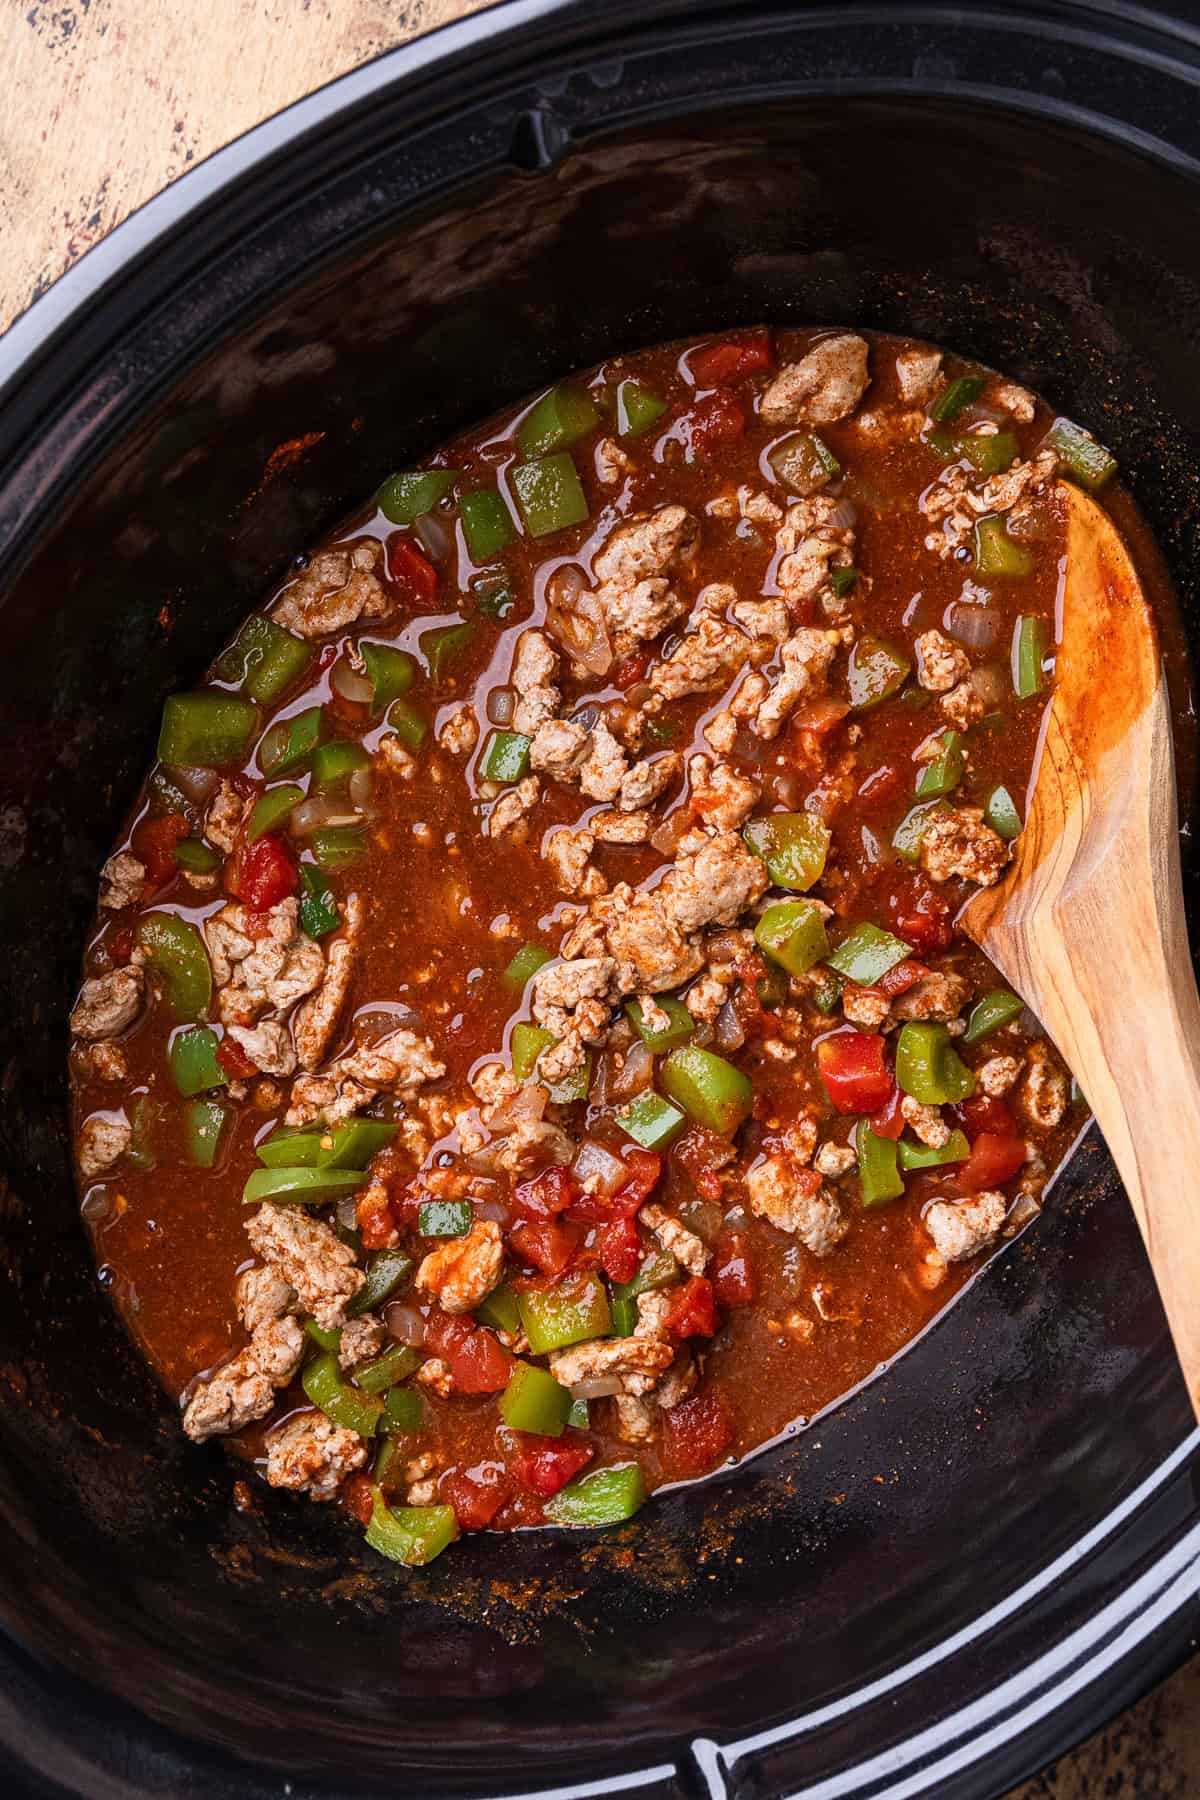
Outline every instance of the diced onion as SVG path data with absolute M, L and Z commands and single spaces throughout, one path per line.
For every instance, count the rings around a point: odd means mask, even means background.
M 973 671 L 969 678 L 973 689 L 988 711 L 1006 707 L 1011 691 L 1011 684 L 1007 670 L 1003 671 L 995 664 L 984 664 Z
M 608 1376 L 585 1379 L 571 1386 L 569 1392 L 574 1400 L 588 1401 L 616 1395 L 624 1391 L 622 1378 L 618 1376 Z
M 648 1046 L 639 1039 L 623 1054 L 610 1055 L 606 1060 L 607 1074 L 606 1089 L 609 1099 L 626 1100 L 653 1084 L 654 1057 Z
M 606 1197 L 614 1196 L 629 1180 L 629 1171 L 621 1159 L 595 1140 L 585 1139 L 574 1158 L 572 1170 L 579 1182 L 591 1192 Z
M 673 858 L 682 838 L 690 828 L 689 807 L 680 806 L 653 832 L 649 840 L 652 847 L 661 855 Z
M 1042 1207 L 1039 1201 L 1029 1194 L 1020 1194 L 1016 1199 L 1005 1223 L 1005 1235 L 1013 1235 L 1041 1213 Z
M 715 1040 L 720 1050 L 724 1052 L 738 1049 L 745 1043 L 745 1034 L 731 1000 L 726 1000 L 719 1011 L 715 1023 Z
M 945 628 L 956 640 L 970 650 L 987 651 L 995 644 L 1001 627 L 1000 615 L 991 607 L 959 601 L 948 607 L 945 619 Z
M 289 818 L 289 827 L 293 835 L 303 837 L 325 828 L 358 825 L 362 820 L 362 814 L 358 809 L 349 807 L 346 800 L 317 796 L 303 801 L 293 808 Z
M 501 1200 L 495 1199 L 473 1200 L 473 1209 L 476 1217 L 505 1227 L 509 1224 L 511 1216 L 510 1208 Z
M 545 1087 L 534 1084 L 523 1086 L 513 1095 L 497 1104 L 488 1121 L 490 1129 L 497 1134 L 510 1131 L 523 1121 L 539 1121 L 544 1115 L 548 1101 L 548 1093 Z
M 449 555 L 450 543 L 448 531 L 442 520 L 432 513 L 425 513 L 415 519 L 413 529 L 430 558 L 435 562 L 442 562 Z
M 419 1348 L 424 1344 L 425 1322 L 418 1308 L 410 1303 L 394 1301 L 386 1305 L 383 1311 L 383 1319 L 390 1336 L 397 1341 L 413 1348 Z
M 357 674 L 345 658 L 338 660 L 334 665 L 330 675 L 330 685 L 341 697 L 353 704 L 369 704 L 373 695 L 373 682 L 364 675 Z
M 352 1193 L 339 1196 L 336 1208 L 336 1216 L 338 1225 L 344 1230 L 352 1231 L 357 1228 L 357 1195 Z
M 371 771 L 367 768 L 359 768 L 351 774 L 348 785 L 349 797 L 354 806 L 364 815 L 370 814 L 372 807 Z
M 837 529 L 848 529 L 855 525 L 857 518 L 857 509 L 853 501 L 848 498 L 840 498 L 824 520 L 825 526 Z
M 613 663 L 613 654 L 607 628 L 599 602 L 586 588 L 583 572 L 575 565 L 568 565 L 554 573 L 547 584 L 547 604 L 546 627 L 573 659 L 594 675 L 605 675 Z
M 353 1031 L 356 1042 L 362 1047 L 370 1047 L 398 1030 L 419 1028 L 421 1023 L 420 1014 L 411 1008 L 397 1004 L 388 1006 L 373 1005 L 357 1013 L 353 1020 Z
M 515 711 L 516 697 L 514 688 L 505 686 L 492 689 L 488 696 L 486 710 L 488 719 L 491 724 L 502 727 L 510 725 Z
M 195 803 L 202 803 L 213 794 L 220 780 L 218 772 L 212 769 L 186 766 L 170 765 L 170 772 L 173 783 L 184 794 L 185 798 Z

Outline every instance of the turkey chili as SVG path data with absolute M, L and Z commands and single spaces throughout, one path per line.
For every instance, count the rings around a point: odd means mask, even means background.
M 822 1409 L 902 1348 L 992 1249 L 1028 1219 L 1084 1118 L 1063 1065 L 1028 1013 L 954 924 L 964 899 L 1004 875 L 1021 818 L 1053 665 L 1065 479 L 1100 488 L 1114 466 L 1098 442 L 1014 383 L 921 344 L 868 335 L 754 331 L 617 358 L 446 446 L 422 468 L 389 478 L 366 510 L 298 566 L 194 690 L 166 702 L 158 753 L 121 848 L 108 860 L 72 1032 L 78 1166 L 103 1277 L 197 1442 L 223 1435 L 275 1485 L 346 1506 L 384 1555 L 426 1562 L 463 1529 L 604 1524 L 629 1517 L 657 1484 L 701 1475 Z

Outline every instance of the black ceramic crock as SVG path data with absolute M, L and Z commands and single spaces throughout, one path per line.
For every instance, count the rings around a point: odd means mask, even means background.
M 5 1794 L 143 1800 L 148 1796 L 631 1794 L 642 1796 L 994 1796 L 1127 1702 L 1191 1647 L 1200 1574 L 1197 1443 L 1138 1236 L 1101 1145 L 1085 1145 L 1042 1218 L 911 1351 L 843 1408 L 742 1467 L 656 1501 L 631 1528 L 595 1539 L 551 1532 L 470 1540 L 424 1572 L 381 1567 L 342 1517 L 277 1495 L 239 1515 L 222 1454 L 190 1447 L 112 1315 L 78 1223 L 64 1131 L 66 1018 L 99 863 L 151 751 L 161 697 L 187 681 L 293 555 L 392 468 L 550 377 L 619 348 L 749 320 L 856 323 L 926 336 L 1009 369 L 1110 441 L 1170 560 L 1191 632 L 1200 582 L 1200 106 L 1200 36 L 1189 17 L 1112 4 L 779 6 L 516 0 L 358 71 L 227 149 L 137 215 L 36 305 L 0 345 L 0 1738 Z

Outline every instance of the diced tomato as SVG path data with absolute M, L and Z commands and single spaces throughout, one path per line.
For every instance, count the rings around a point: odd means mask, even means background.
M 789 733 L 799 735 L 810 733 L 820 736 L 832 730 L 846 718 L 851 710 L 849 703 L 827 695 L 817 697 L 807 702 L 794 712 L 789 723 Z
M 396 532 L 386 542 L 386 572 L 389 582 L 399 591 L 402 598 L 419 607 L 428 607 L 438 594 L 439 578 L 435 567 L 408 535 Z
M 356 1223 L 365 1249 L 378 1249 L 390 1247 L 397 1241 L 396 1218 L 386 1190 L 381 1183 L 372 1182 L 360 1191 L 356 1200 Z
M 728 1139 L 704 1126 L 692 1123 L 671 1149 L 672 1159 L 683 1168 L 701 1195 L 708 1199 L 719 1200 L 723 1192 L 718 1170 L 732 1160 Z
M 767 1034 L 770 1015 L 763 1005 L 759 994 L 758 983 L 768 975 L 767 964 L 756 953 L 740 960 L 734 967 L 738 980 L 731 997 L 732 1007 L 738 1023 L 747 1038 L 763 1036 Z
M 127 922 L 119 925 L 113 924 L 104 936 L 103 943 L 114 965 L 125 965 L 131 959 L 136 940 L 135 926 L 131 923 Z
M 661 1177 L 663 1159 L 659 1153 L 636 1148 L 630 1148 L 623 1151 L 622 1158 L 628 1171 L 628 1179 L 615 1197 L 618 1207 L 623 1200 L 640 1206 L 653 1190 Z
M 251 909 L 265 912 L 297 891 L 299 884 L 298 867 L 292 854 L 280 836 L 270 832 L 251 844 L 241 844 L 225 865 L 224 878 L 227 890 Z
M 972 1143 L 970 1157 L 958 1170 L 951 1184 L 956 1192 L 967 1194 L 999 1187 L 1018 1173 L 1025 1161 L 1026 1147 L 1023 1138 L 986 1131 L 979 1134 Z
M 693 379 L 698 387 L 714 387 L 750 373 L 771 368 L 773 360 L 769 334 L 766 328 L 759 328 L 736 340 L 720 342 L 705 346 L 689 355 L 688 362 Z
M 565 1227 L 553 1218 L 520 1223 L 509 1232 L 509 1242 L 522 1260 L 545 1274 L 558 1276 L 569 1266 L 577 1247 L 577 1241 Z
M 488 1329 L 474 1325 L 466 1318 L 445 1314 L 434 1308 L 426 1324 L 425 1343 L 427 1350 L 447 1362 L 456 1390 L 466 1394 L 497 1392 L 506 1386 L 512 1372 L 513 1359 Z
M 716 1298 L 724 1307 L 737 1307 L 750 1304 L 757 1298 L 758 1287 L 757 1278 L 743 1238 L 735 1232 L 722 1232 L 715 1245 L 712 1263 L 712 1280 Z
M 852 1029 L 838 1032 L 823 1039 L 817 1047 L 819 1072 L 831 1102 L 840 1113 L 868 1115 L 878 1112 L 889 1104 L 893 1090 L 893 1076 L 884 1059 L 884 1038 L 876 1034 L 864 1034 Z
M 1002 1098 L 976 1094 L 959 1103 L 954 1110 L 965 1132 L 972 1141 L 980 1134 L 986 1132 L 998 1135 L 1018 1136 L 1017 1122 L 1009 1106 Z
M 628 654 L 617 662 L 612 670 L 610 679 L 616 687 L 624 691 L 644 678 L 651 661 L 651 652 L 647 650 L 640 650 Z
M 688 462 L 707 457 L 722 445 L 735 441 L 744 434 L 746 421 L 743 410 L 734 397 L 726 389 L 718 389 L 698 402 L 679 422 Z
M 134 830 L 131 841 L 134 853 L 145 866 L 148 880 L 157 887 L 178 874 L 178 867 L 174 855 L 175 845 L 189 834 L 188 820 L 183 815 L 174 813 L 151 819 L 143 819 Z
M 875 769 L 864 778 L 857 790 L 858 798 L 871 803 L 876 803 L 890 798 L 899 788 L 901 778 L 899 770 L 895 766 L 885 764 Z
M 512 1204 L 515 1211 L 529 1219 L 550 1219 L 561 1213 L 579 1197 L 581 1191 L 579 1182 L 567 1166 L 555 1165 L 544 1170 L 539 1175 L 516 1185 L 512 1195 Z
M 886 912 L 892 930 L 919 951 L 929 951 L 949 946 L 953 935 L 948 901 L 919 873 L 899 877 L 886 896 Z
M 702 1276 L 693 1276 L 685 1283 L 671 1292 L 669 1310 L 666 1317 L 666 1329 L 670 1335 L 680 1338 L 695 1336 L 713 1336 L 717 1325 L 713 1287 L 710 1280 Z
M 364 1526 L 370 1523 L 373 1510 L 372 1480 L 368 1474 L 353 1474 L 343 1482 L 338 1492 L 338 1503 Z
M 227 1035 L 220 1043 L 216 1052 L 216 1060 L 219 1065 L 233 1080 L 249 1080 L 259 1072 L 257 1066 L 239 1044 Z
M 710 1389 L 665 1410 L 662 1416 L 663 1427 L 662 1450 L 664 1463 L 672 1474 L 679 1477 L 697 1476 L 712 1468 L 726 1453 L 733 1439 L 734 1423 L 728 1404 L 720 1393 Z
M 612 1220 L 600 1229 L 597 1247 L 601 1267 L 610 1280 L 618 1283 L 632 1280 L 639 1267 L 641 1258 L 641 1241 L 636 1222 L 631 1215 Z
M 888 1103 L 870 1118 L 870 1128 L 877 1136 L 896 1141 L 903 1133 L 905 1121 L 901 1108 L 903 1097 L 898 1087 L 895 1087 Z
M 549 1498 L 559 1491 L 592 1460 L 595 1453 L 593 1447 L 581 1438 L 569 1433 L 558 1439 L 531 1433 L 514 1432 L 510 1434 L 511 1447 L 508 1459 L 509 1469 L 517 1482 L 542 1498 Z
M 459 1527 L 465 1531 L 483 1530 L 490 1524 L 510 1492 L 510 1483 L 505 1470 L 494 1465 L 482 1464 L 469 1470 L 451 1469 L 442 1476 L 438 1485 L 439 1500 L 453 1507 Z

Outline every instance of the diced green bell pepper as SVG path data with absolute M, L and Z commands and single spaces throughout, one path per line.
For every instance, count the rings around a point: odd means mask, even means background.
M 903 1138 L 899 1141 L 898 1150 L 900 1168 L 905 1171 L 917 1171 L 967 1160 L 970 1155 L 970 1145 L 963 1131 L 954 1128 L 944 1146 L 936 1148 Z
M 945 430 L 939 429 L 930 433 L 926 441 L 945 458 L 968 462 L 979 472 L 985 474 L 997 474 L 1008 468 L 1019 454 L 1019 445 L 1015 434 L 1007 430 L 984 434 L 972 433 L 955 434 Z
M 897 1146 L 895 1142 L 872 1131 L 866 1119 L 860 1119 L 856 1127 L 854 1142 L 857 1156 L 862 1205 L 869 1210 L 904 1195 L 904 1183 L 898 1169 Z
M 975 528 L 975 558 L 977 574 L 985 578 L 1014 579 L 1029 576 L 1034 566 L 1034 558 L 1031 551 L 1017 543 L 1008 535 L 1005 518 L 998 513 L 978 519 Z
M 1043 447 L 1054 450 L 1068 473 L 1085 489 L 1094 492 L 1106 484 L 1118 471 L 1117 459 L 1086 430 L 1067 418 L 1059 417 L 1053 423 L 1043 441 Z
M 376 495 L 376 503 L 390 523 L 410 527 L 417 518 L 432 511 L 451 489 L 458 478 L 459 472 L 454 470 L 432 469 L 394 474 L 382 484 Z
M 414 1265 L 411 1257 L 400 1249 L 385 1249 L 374 1253 L 369 1259 L 364 1284 L 346 1306 L 347 1317 L 355 1318 L 377 1309 L 393 1296 L 411 1274 Z
M 1035 697 L 1043 689 L 1045 678 L 1044 664 L 1047 656 L 1047 635 L 1044 620 L 1034 615 L 1024 615 L 1018 621 L 1014 635 L 1012 655 L 1012 672 L 1014 688 L 1019 699 Z
M 829 946 L 824 917 L 820 908 L 809 900 L 795 900 L 772 905 L 763 912 L 754 930 L 755 940 L 766 955 L 793 975 L 801 975 L 828 955 Z
M 316 865 L 304 863 L 300 867 L 303 890 L 300 901 L 299 920 L 302 929 L 310 938 L 319 939 L 337 928 L 341 922 L 341 912 L 334 894 L 321 870 Z
M 214 1167 L 222 1133 L 232 1110 L 220 1101 L 209 1099 L 196 1099 L 189 1102 L 185 1110 L 185 1136 L 189 1157 L 194 1166 L 207 1169 Z
M 938 1105 L 960 1102 L 975 1091 L 975 1077 L 957 1055 L 945 1025 L 931 1022 L 905 1022 L 897 1038 L 895 1066 L 896 1079 L 901 1090 L 923 1104 Z
M 196 926 L 172 914 L 152 913 L 139 922 L 136 933 L 138 943 L 151 967 L 162 979 L 168 1006 L 177 1019 L 186 1021 L 199 1019 L 207 1010 L 212 994 L 212 972 L 207 952 Z
M 849 704 L 856 710 L 865 710 L 875 707 L 899 691 L 911 672 L 911 661 L 904 652 L 883 640 L 865 633 L 856 641 L 851 650 L 847 674 Z
M 311 645 L 271 620 L 260 615 L 252 615 L 243 626 L 232 646 L 224 652 L 215 666 L 219 679 L 238 683 L 252 699 L 264 705 L 270 705 L 299 680 L 312 663 L 315 653 Z
M 1006 841 L 1012 841 L 1018 836 L 1022 828 L 1021 816 L 1007 787 L 999 785 L 988 795 L 984 808 L 984 822 L 1002 838 Z
M 467 618 L 446 626 L 432 628 L 421 633 L 418 642 L 432 680 L 439 684 L 446 673 L 474 637 L 477 626 L 476 618 Z
M 251 843 L 275 829 L 288 818 L 294 807 L 304 800 L 304 790 L 294 784 L 282 784 L 268 790 L 259 797 L 251 813 L 247 829 L 247 839 Z
M 478 611 L 485 616 L 500 621 L 506 620 L 517 604 L 511 585 L 494 575 L 481 580 L 477 579 L 471 583 L 471 591 L 475 595 Z
M 537 401 L 518 427 L 516 440 L 525 458 L 544 458 L 551 452 L 564 450 L 592 430 L 599 421 L 599 413 L 590 393 L 574 384 L 565 382 L 554 387 Z
M 626 439 L 638 437 L 650 428 L 666 411 L 666 402 L 651 390 L 631 378 L 619 383 L 617 390 L 617 427 L 619 436 Z
M 829 827 L 814 813 L 804 812 L 777 813 L 749 821 L 743 828 L 742 836 L 748 847 L 764 861 L 774 885 L 802 892 L 810 889 L 823 874 L 831 838 Z
M 815 433 L 798 433 L 785 438 L 769 452 L 768 461 L 780 483 L 791 492 L 803 497 L 813 494 L 841 473 L 841 465 L 825 443 Z
M 634 1336 L 639 1320 L 636 1300 L 626 1296 L 619 1296 L 614 1294 L 611 1299 L 610 1306 L 614 1335 L 620 1337 Z
M 338 1327 L 329 1328 L 321 1327 L 313 1317 L 305 1321 L 304 1330 L 309 1339 L 322 1351 L 337 1353 L 340 1348 L 342 1332 Z
M 522 1083 L 534 1079 L 540 1056 L 557 1041 L 553 1033 L 523 1020 L 513 1026 L 510 1039 L 513 1076 Z M 589 1052 L 580 1065 L 559 1081 L 545 1085 L 554 1104 L 568 1104 L 587 1097 L 591 1084 L 593 1061 Z
M 411 1448 L 404 1442 L 401 1434 L 389 1432 L 386 1412 L 382 1424 L 383 1434 L 380 1439 L 372 1471 L 372 1480 L 387 1495 L 397 1493 L 408 1485 L 405 1479 L 405 1469 L 411 1457 Z M 395 1389 L 398 1394 L 412 1391 L 404 1389 Z
M 355 862 L 366 852 L 365 832 L 360 828 L 352 826 L 330 826 L 314 832 L 309 840 L 312 853 L 318 865 L 323 868 L 336 868 Z
M 969 405 L 974 403 L 982 393 L 986 383 L 983 377 L 959 377 L 952 380 L 929 408 L 929 416 L 939 424 L 949 424 Z
M 167 766 L 213 768 L 243 763 L 258 723 L 258 711 L 254 704 L 228 692 L 211 689 L 169 696 L 165 703 L 157 750 L 159 760 Z
M 258 751 L 258 761 L 263 772 L 268 778 L 305 766 L 323 738 L 325 729 L 324 713 L 322 706 L 313 706 L 287 718 L 275 722 L 264 735 Z
M 473 1210 L 468 1200 L 434 1199 L 420 1204 L 417 1210 L 417 1230 L 423 1237 L 454 1238 L 466 1236 L 470 1232 L 473 1221 Z
M 390 708 L 387 715 L 387 721 L 393 732 L 405 749 L 414 755 L 420 750 L 428 734 L 428 724 L 418 710 L 403 700 L 397 700 Z
M 175 1084 L 180 1094 L 189 1097 L 228 1084 L 229 1076 L 216 1060 L 218 1040 L 214 1032 L 207 1027 L 197 1026 L 175 1034 L 171 1041 L 168 1060 Z
M 454 1508 L 445 1505 L 390 1507 L 380 1489 L 373 1489 L 373 1512 L 366 1530 L 366 1543 L 381 1555 L 409 1566 L 422 1566 L 431 1562 L 460 1535 Z
M 314 791 L 326 792 L 347 781 L 354 773 L 370 766 L 370 756 L 360 744 L 344 740 L 332 740 L 317 747 L 312 754 L 311 764 Z
M 385 1396 L 384 1416 L 381 1423 L 383 1430 L 390 1433 L 409 1434 L 421 1431 L 425 1424 L 424 1404 L 421 1396 L 411 1388 L 396 1386 L 389 1389 Z
M 485 564 L 500 554 L 513 540 L 515 533 L 512 519 L 504 499 L 496 489 L 483 489 L 461 496 L 460 513 L 469 556 L 475 565 Z
M 517 1296 L 521 1320 L 532 1354 L 539 1355 L 596 1337 L 609 1335 L 612 1328 L 607 1292 L 598 1277 L 587 1272 L 566 1275 L 549 1289 L 530 1289 Z
M 521 992 L 540 968 L 553 959 L 553 954 L 539 944 L 530 942 L 525 944 L 518 950 L 501 975 L 501 983 L 511 991 Z
M 481 753 L 477 771 L 481 779 L 508 784 L 519 782 L 528 773 L 531 739 L 524 734 L 506 730 L 493 730 L 486 740 Z
M 547 1517 L 559 1525 L 580 1528 L 606 1526 L 633 1518 L 647 1497 L 643 1475 L 639 1463 L 628 1463 L 594 1470 L 575 1479 L 546 1502 L 544 1510 Z
M 499 1400 L 499 1408 L 502 1419 L 511 1429 L 555 1437 L 561 1436 L 566 1426 L 572 1400 L 569 1390 L 558 1383 L 549 1372 L 531 1363 L 518 1360 L 511 1377 Z
M 624 1010 L 644 1043 L 655 1054 L 663 1053 L 687 1042 L 695 1031 L 695 1021 L 683 1002 L 670 995 L 655 996 L 655 1005 L 668 1015 L 670 1022 L 667 1027 L 649 1028 L 644 1024 L 642 1003 L 637 999 L 626 1002 Z
M 614 1299 L 636 1301 L 641 1294 L 661 1289 L 675 1284 L 680 1279 L 680 1267 L 675 1257 L 666 1249 L 656 1249 L 647 1255 L 634 1277 L 626 1282 L 613 1285 L 612 1294 Z
M 265 1166 L 294 1168 L 315 1167 L 324 1130 L 320 1127 L 310 1127 L 303 1130 L 280 1126 L 256 1146 L 256 1155 Z
M 207 874 L 215 872 L 222 864 L 223 859 L 219 852 L 199 838 L 185 838 L 175 845 L 173 853 L 177 865 L 186 871 L 197 874 Z
M 971 1044 L 981 1041 L 1017 1018 L 1023 1009 L 1023 1003 L 1018 996 L 1003 988 L 996 988 L 984 995 L 971 1010 L 962 1040 L 963 1044 Z
M 818 970 L 810 989 L 812 1002 L 816 1009 L 827 1016 L 832 1015 L 837 1009 L 840 1002 L 844 984 L 842 978 L 833 970 Z
M 366 1178 L 363 1172 L 316 1168 L 311 1166 L 282 1167 L 256 1169 L 248 1178 L 243 1191 L 243 1203 L 252 1204 L 267 1200 L 322 1205 L 336 1194 L 350 1192 L 363 1185 Z
M 410 1376 L 416 1369 L 420 1360 L 415 1350 L 404 1344 L 396 1344 L 371 1361 L 355 1369 L 353 1376 L 355 1385 L 368 1393 L 377 1394 L 384 1392 Z
M 860 986 L 871 986 L 912 954 L 910 946 L 872 923 L 866 922 L 858 924 L 840 945 L 825 957 L 826 964 L 842 976 Z
M 661 1078 L 666 1094 L 698 1123 L 725 1136 L 731 1136 L 750 1113 L 753 1102 L 753 1089 L 747 1077 L 723 1057 L 693 1044 L 674 1049 L 663 1063 Z
M 921 768 L 915 788 L 917 800 L 928 800 L 943 797 L 958 788 L 965 771 L 966 759 L 961 735 L 953 730 L 943 733 L 941 751 Z
M 405 651 L 394 646 L 371 641 L 360 641 L 358 648 L 364 664 L 366 676 L 372 685 L 371 712 L 373 716 L 380 716 L 394 700 L 408 691 L 419 672 L 415 659 Z
M 515 465 L 510 476 L 526 529 L 532 538 L 540 538 L 581 523 L 588 518 L 588 506 L 574 463 L 568 453 L 563 452 Z
M 590 1420 L 589 1403 L 585 1400 L 576 1400 L 572 1402 L 567 1421 L 569 1428 L 585 1430 L 590 1429 Z
M 361 1393 L 341 1379 L 337 1354 L 332 1351 L 322 1351 L 303 1370 L 301 1379 L 304 1392 L 311 1403 L 321 1409 L 336 1424 L 367 1438 L 375 1436 L 383 1410 L 383 1402 L 374 1396 Z
M 910 808 L 898 825 L 892 837 L 892 848 L 905 860 L 915 863 L 919 860 L 921 841 L 925 832 L 934 817 L 945 811 L 943 801 L 936 800 L 916 804 Z
M 760 1004 L 765 1011 L 774 1011 L 784 1004 L 788 998 L 789 988 L 787 974 L 781 966 L 771 964 L 766 969 L 765 973 L 755 980 L 755 990 Z
M 330 1143 L 328 1148 L 319 1148 L 316 1166 L 325 1168 L 365 1170 L 374 1155 L 391 1143 L 398 1129 L 397 1125 L 388 1121 L 360 1118 L 353 1118 L 337 1126 L 329 1133 Z
M 834 596 L 839 599 L 844 598 L 855 589 L 859 576 L 859 572 L 855 567 L 834 568 L 830 574 L 830 582 Z
M 659 1150 L 667 1147 L 683 1130 L 687 1122 L 686 1115 L 672 1103 L 650 1089 L 646 1089 L 617 1114 L 618 1124 L 633 1140 L 646 1149 Z
M 482 1323 L 515 1336 L 521 1329 L 521 1321 L 516 1293 L 507 1282 L 503 1282 L 490 1293 L 474 1310 L 475 1317 Z

